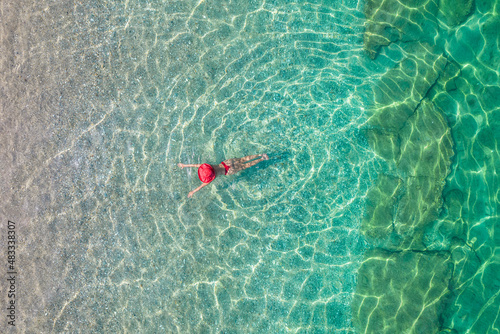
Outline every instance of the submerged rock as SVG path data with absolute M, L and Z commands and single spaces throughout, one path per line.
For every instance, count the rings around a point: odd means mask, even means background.
M 373 250 L 368 252 L 358 274 L 358 282 L 352 305 L 355 328 L 361 333 L 391 333 L 437 333 L 441 327 L 442 314 L 447 299 L 442 297 L 448 293 L 448 285 L 452 272 L 452 265 L 449 254 L 444 252 L 426 253 L 408 251 L 404 252 L 391 252 L 380 250 Z
M 433 35 L 437 34 L 437 23 L 435 16 L 438 11 L 438 4 L 436 0 L 413 0 L 405 1 L 404 7 L 399 0 L 367 0 L 364 7 L 364 11 L 366 19 L 366 28 L 364 36 L 364 46 L 371 59 L 375 59 L 379 52 L 381 47 L 399 41 L 425 41 L 432 42 Z
M 375 128 L 379 128 L 389 131 L 397 131 L 402 128 L 409 117 L 413 114 L 420 103 L 428 93 L 430 88 L 435 84 L 448 63 L 447 59 L 441 54 L 435 52 L 433 47 L 424 43 L 415 43 L 407 47 L 409 52 L 407 57 L 400 62 L 397 66 L 385 73 L 373 88 L 373 105 L 369 110 L 370 115 L 369 124 Z
M 431 101 L 425 98 L 443 73 L 448 63 L 446 58 L 433 52 L 433 48 L 424 44 L 417 43 L 407 48 L 412 52 L 395 67 L 387 72 L 374 87 L 374 101 L 369 121 L 371 128 L 367 130 L 368 142 L 375 152 L 385 159 L 389 166 L 389 171 L 395 175 L 380 175 L 377 184 L 368 192 L 367 215 L 362 224 L 362 231 L 375 245 L 396 250 L 416 249 L 421 250 L 426 249 L 423 237 L 428 224 L 437 219 L 443 203 L 442 194 L 445 179 L 449 172 L 453 154 L 451 133 L 447 122 Z
M 394 229 L 393 223 L 395 219 L 397 201 L 400 196 L 403 181 L 398 178 L 383 174 L 378 177 L 376 185 L 372 188 L 370 190 L 367 197 L 367 218 L 363 221 L 361 229 L 362 233 L 372 239 L 377 240 L 384 240 L 391 235 Z
M 362 232 L 368 237 L 378 239 L 373 241 L 377 244 L 381 242 L 390 249 L 417 249 L 421 250 L 425 248 L 422 238 L 427 225 L 437 218 L 443 204 L 442 195 L 445 179 L 449 172 L 453 153 L 451 133 L 443 117 L 434 107 L 431 101 L 424 100 L 415 113 L 408 120 L 405 125 L 397 134 L 400 141 L 400 148 L 393 150 L 400 154 L 393 154 L 388 162 L 396 165 L 395 169 L 402 177 L 393 177 L 386 175 L 380 175 L 376 185 L 368 192 L 367 209 L 367 216 L 362 223 Z M 382 156 L 388 154 L 380 149 L 387 149 L 389 145 L 380 145 L 381 142 L 387 139 L 387 134 L 371 131 L 369 137 L 373 148 Z
M 398 132 L 387 131 L 383 129 L 378 129 L 374 128 L 366 131 L 367 138 L 372 148 L 383 158 L 387 160 L 395 161 L 399 160 L 400 152 L 400 137 Z
M 390 44 L 377 62 L 405 58 L 376 82 L 367 135 L 370 146 L 385 161 L 387 168 L 367 195 L 367 214 L 362 223 L 362 232 L 374 248 L 366 253 L 358 274 L 358 283 L 352 305 L 353 323 L 359 333 L 494 333 L 500 326 L 500 277 L 500 240 L 498 154 L 500 126 L 498 75 L 498 34 L 500 19 L 494 13 L 499 1 L 446 0 L 412 1 L 368 0 L 365 9 L 366 17 L 365 48 L 374 59 L 382 46 Z M 437 14 L 439 19 L 419 20 Z M 453 169 L 450 175 L 451 159 L 455 153 Z M 465 22 L 463 27 L 452 29 Z M 468 18 L 476 10 L 475 17 Z M 408 20 L 410 13 L 414 19 Z
M 474 0 L 439 0 L 439 12 L 444 18 L 446 22 L 449 26 L 454 27 L 464 22 L 473 10 L 474 4 Z
M 427 251 L 428 244 L 438 250 L 444 245 L 448 245 L 450 241 L 429 235 L 443 207 L 443 188 L 450 169 L 453 147 L 451 132 L 446 120 L 427 96 L 438 93 L 433 89 L 447 68 L 448 60 L 425 43 L 413 43 L 406 46 L 407 56 L 394 68 L 388 71 L 375 85 L 373 106 L 370 111 L 367 134 L 369 144 L 378 155 L 387 161 L 388 173 L 379 175 L 376 185 L 369 190 L 367 197 L 367 214 L 362 223 L 362 232 L 376 248 L 366 253 L 359 274 L 355 297 L 352 304 L 355 328 L 360 332 L 369 333 L 437 333 L 441 323 L 443 310 L 449 295 L 448 284 L 452 274 L 452 262 L 448 251 Z
M 436 109 L 431 101 L 424 99 L 420 104 L 417 110 L 408 120 L 400 132 L 401 138 L 403 145 L 398 163 L 398 168 L 408 175 L 418 177 L 426 177 L 433 178 L 437 180 L 443 180 L 449 172 L 450 163 L 450 159 L 453 154 L 451 132 L 449 127 L 444 117 Z

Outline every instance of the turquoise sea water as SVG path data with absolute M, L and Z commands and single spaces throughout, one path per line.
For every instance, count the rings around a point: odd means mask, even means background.
M 500 329 L 500 234 L 498 177 L 500 24 L 498 1 L 397 0 L 337 1 L 45 1 L 6 1 L 0 4 L 1 200 L 1 248 L 6 251 L 6 220 L 16 221 L 18 284 L 16 329 L 8 326 L 2 314 L 1 331 L 39 333 L 499 333 Z M 268 153 L 271 159 L 233 176 L 221 177 L 188 199 L 186 195 L 200 184 L 195 170 L 177 168 L 177 163 L 213 163 L 257 153 Z M 0 284 L 1 302 L 7 306 L 7 284 Z

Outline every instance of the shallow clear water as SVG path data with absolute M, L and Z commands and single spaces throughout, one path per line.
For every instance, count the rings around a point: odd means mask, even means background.
M 27 1 L 2 3 L 0 74 L 2 219 L 17 222 L 18 309 L 16 329 L 22 332 L 273 333 L 493 333 L 500 331 L 498 191 L 498 102 L 500 95 L 498 76 L 498 2 L 412 1 L 404 6 L 397 1 L 353 1 L 291 3 L 287 1 L 166 1 L 89 2 L 47 0 L 34 4 Z M 200 184 L 195 169 L 178 169 L 177 163 L 213 163 L 257 153 L 268 153 L 271 159 L 233 176 L 221 177 L 188 199 L 186 195 Z M 2 221 L 1 247 L 6 249 L 6 227 Z M 2 299 L 7 303 L 5 286 L 1 286 Z

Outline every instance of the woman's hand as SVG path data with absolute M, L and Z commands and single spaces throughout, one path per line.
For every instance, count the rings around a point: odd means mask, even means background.
M 181 163 L 178 163 L 177 166 L 183 169 L 184 167 L 185 166 Z
M 191 198 L 195 192 L 196 191 L 191 191 L 190 193 L 189 191 L 188 198 Z

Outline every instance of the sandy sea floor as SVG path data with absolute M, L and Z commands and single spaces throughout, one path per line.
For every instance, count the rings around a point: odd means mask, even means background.
M 0 3 L 0 214 L 1 280 L 1 331 L 12 333 L 499 333 L 500 231 L 498 186 L 500 115 L 498 1 L 411 0 L 411 5 L 394 0 L 289 2 L 285 1 L 44 1 L 35 3 L 21 0 Z M 269 153 L 270 159 L 236 175 L 220 177 L 188 199 L 186 195 L 200 184 L 195 169 L 179 169 L 177 163 L 213 163 L 257 153 Z M 15 328 L 6 321 L 10 300 L 16 301 Z M 15 297 L 9 297 L 8 271 L 15 270 Z M 9 221 L 15 222 L 15 244 L 9 242 Z M 15 260 L 8 265 L 8 245 L 15 245 Z

